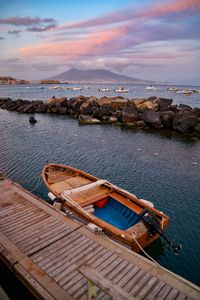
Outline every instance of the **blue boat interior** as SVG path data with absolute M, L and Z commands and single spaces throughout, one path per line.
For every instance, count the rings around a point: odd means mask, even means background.
M 129 228 L 140 221 L 140 217 L 134 212 L 127 207 L 111 197 L 109 197 L 107 202 L 104 207 L 100 208 L 99 207 L 95 207 L 93 215 L 114 226 L 119 229 L 124 230 L 125 230 Z

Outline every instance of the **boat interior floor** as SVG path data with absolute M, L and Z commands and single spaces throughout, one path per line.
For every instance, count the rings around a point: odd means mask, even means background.
M 141 220 L 139 216 L 133 211 L 126 206 L 117 201 L 111 197 L 108 197 L 108 202 L 102 207 L 95 207 L 94 205 L 94 211 L 93 215 L 118 228 L 122 230 L 125 230 L 131 227 L 135 224 L 137 223 Z

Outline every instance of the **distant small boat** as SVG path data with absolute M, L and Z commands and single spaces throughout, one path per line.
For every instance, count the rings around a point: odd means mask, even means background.
M 159 91 L 161 89 L 159 87 L 149 86 L 148 86 L 144 89 L 148 90 Z
M 106 92 L 113 91 L 109 88 L 99 88 L 99 91 L 102 92 Z
M 45 89 L 43 88 L 45 87 L 42 86 L 38 87 L 38 89 Z
M 167 88 L 167 91 L 174 91 L 174 92 L 178 91 L 178 88 L 174 87 L 171 87 Z
M 57 86 L 52 86 L 54 87 L 50 87 L 47 89 L 52 90 L 59 89 L 61 87 Z
M 192 94 L 193 91 L 190 89 L 183 89 L 185 90 L 180 90 L 176 91 L 176 94 L 183 94 L 188 95 Z
M 122 87 L 118 87 L 118 88 L 114 90 L 114 92 L 119 93 L 125 93 L 129 92 L 129 89 L 126 89 Z
M 42 178 L 48 190 L 59 199 L 56 199 L 55 202 L 61 199 L 63 209 L 70 210 L 80 218 L 88 223 L 93 227 L 102 230 L 110 236 L 123 243 L 130 246 L 133 251 L 139 252 L 142 249 L 137 245 L 139 244 L 143 249 L 161 236 L 170 244 L 167 238 L 164 236 L 163 231 L 167 226 L 170 218 L 162 212 L 154 208 L 151 202 L 137 198 L 136 196 L 116 186 L 105 180 L 102 180 L 78 169 L 63 165 L 55 164 L 47 164 L 42 171 Z
M 83 90 L 83 87 L 72 87 L 71 90 L 76 91 Z

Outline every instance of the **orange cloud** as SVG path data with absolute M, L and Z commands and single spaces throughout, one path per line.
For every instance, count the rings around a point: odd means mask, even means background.
M 69 40 L 61 43 L 46 43 L 29 46 L 17 49 L 21 54 L 27 56 L 42 56 L 40 57 L 49 56 L 64 56 L 70 58 L 80 57 L 85 55 L 98 53 L 101 51 L 101 47 L 105 46 L 117 38 L 123 35 L 124 29 L 119 28 L 117 29 L 111 30 L 104 32 L 93 33 L 84 38 L 75 40 Z

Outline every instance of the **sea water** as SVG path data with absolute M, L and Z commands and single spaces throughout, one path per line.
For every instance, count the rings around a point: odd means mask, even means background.
M 165 248 L 159 240 L 145 250 L 159 263 L 166 268 L 199 285 L 200 285 L 200 223 L 199 219 L 200 205 L 200 140 L 196 138 L 189 138 L 176 133 L 172 134 L 168 132 L 164 134 L 158 131 L 146 132 L 107 125 L 79 125 L 76 120 L 68 116 L 61 116 L 46 114 L 34 114 L 38 122 L 34 125 L 29 124 L 29 115 L 0 110 L 0 170 L 13 180 L 19 182 L 25 189 L 32 190 L 37 195 L 47 200 L 47 190 L 42 182 L 40 185 L 39 176 L 47 160 L 56 163 L 67 164 L 90 173 L 95 176 L 109 181 L 135 194 L 139 197 L 152 201 L 157 208 L 170 216 L 170 222 L 166 234 L 169 239 L 176 237 L 177 242 L 182 244 L 182 251 L 177 255 Z M 82 92 L 51 90 L 45 89 L 33 91 L 33 87 L 27 88 L 23 86 L 0 86 L 0 97 L 46 100 L 54 95 L 58 97 L 64 96 L 69 97 L 83 93 Z M 188 96 L 169 93 L 165 90 L 157 92 L 146 91 L 144 86 L 129 87 L 138 91 L 129 97 L 148 97 L 157 95 L 174 99 L 176 103 L 183 103 L 199 107 L 199 93 Z M 85 95 L 103 96 L 97 89 L 101 86 L 91 85 L 89 89 L 84 89 Z

